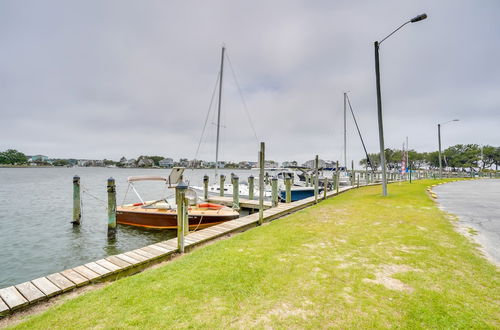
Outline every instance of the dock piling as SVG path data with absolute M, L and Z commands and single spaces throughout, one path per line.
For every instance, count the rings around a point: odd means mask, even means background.
M 340 180 L 339 175 L 339 161 L 337 161 L 336 166 L 336 181 L 335 179 L 336 187 L 336 193 L 338 196 L 339 192 L 339 178 Z
M 252 200 L 254 199 L 254 176 L 252 175 L 251 174 L 248 178 L 249 195 L 249 199 Z
M 275 177 L 274 176 L 271 180 L 272 192 L 272 207 L 276 207 L 278 204 L 278 179 Z
M 232 179 L 233 193 L 233 204 L 232 208 L 237 211 L 239 211 L 240 207 L 239 206 L 239 177 L 236 175 L 232 175 L 231 181 Z
M 188 186 L 181 180 L 176 187 L 177 207 L 177 242 L 180 253 L 184 253 L 185 240 L 184 239 L 186 232 L 187 212 L 187 203 L 185 195 Z
M 315 203 L 319 202 L 318 201 L 318 194 L 319 176 L 319 157 L 317 154 L 315 157 L 315 165 L 314 184 L 314 191 Z
M 204 200 L 207 201 L 208 199 L 208 191 L 209 177 L 208 175 L 204 175 L 203 179 L 204 191 Z
M 225 179 L 225 175 L 221 174 L 220 177 L 220 189 L 219 196 L 224 197 L 224 187 Z
M 75 225 L 80 225 L 81 215 L 81 206 L 80 185 L 80 177 L 76 174 L 73 178 L 73 219 L 72 224 Z
M 257 224 L 262 225 L 263 221 L 264 203 L 264 177 L 265 155 L 265 143 L 261 141 L 260 145 L 259 160 L 259 220 Z
M 116 234 L 116 189 L 115 182 L 114 178 L 110 177 L 107 181 L 108 206 L 108 229 L 107 233 L 108 237 L 114 237 Z
M 325 176 L 325 178 L 323 180 L 324 185 L 323 190 L 324 188 L 323 193 L 323 199 L 326 200 L 327 196 L 328 180 Z
M 285 180 L 285 190 L 286 188 L 285 195 L 285 199 L 286 203 L 290 203 L 291 201 L 291 179 L 290 177 L 286 177 Z

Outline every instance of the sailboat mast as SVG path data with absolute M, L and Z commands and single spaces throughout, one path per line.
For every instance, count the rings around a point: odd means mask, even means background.
M 217 127 L 216 148 L 215 169 L 215 176 L 217 176 L 218 162 L 219 145 L 220 129 L 220 122 L 221 106 L 222 98 L 221 100 L 222 94 L 223 73 L 224 61 L 225 48 L 223 45 L 222 49 L 221 60 L 220 74 L 219 85 L 218 106 Z
M 344 167 L 346 171 L 347 169 L 347 158 L 346 153 L 347 155 L 346 148 L 346 94 L 344 91 Z

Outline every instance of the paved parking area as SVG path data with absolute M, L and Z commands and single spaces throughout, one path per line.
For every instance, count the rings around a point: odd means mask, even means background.
M 500 179 L 480 179 L 482 180 L 464 181 L 456 182 L 440 185 L 432 189 L 438 195 L 438 201 L 442 209 L 458 216 L 460 225 L 466 227 L 470 227 L 476 230 L 478 233 L 475 237 L 478 243 L 482 245 L 486 253 L 497 265 L 500 265 Z

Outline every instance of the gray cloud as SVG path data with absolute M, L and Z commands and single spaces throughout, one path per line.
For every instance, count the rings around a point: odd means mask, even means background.
M 221 44 L 226 44 L 259 139 L 267 142 L 268 157 L 278 160 L 308 160 L 318 154 L 325 159 L 340 159 L 342 150 L 342 93 L 348 90 L 370 152 L 378 150 L 373 48 L 373 41 L 384 37 L 405 20 L 423 12 L 430 16 L 426 21 L 408 26 L 381 45 L 381 65 L 386 147 L 399 147 L 408 135 L 411 147 L 424 151 L 436 149 L 436 124 L 457 117 L 462 121 L 443 126 L 444 146 L 459 143 L 499 144 L 500 68 L 497 64 L 500 57 L 498 2 L 436 1 L 403 2 L 399 1 L 358 2 L 346 1 L 284 1 L 228 1 L 88 1 L 74 2 L 58 1 L 30 2 L 4 1 L 0 3 L 0 116 L 0 149 L 15 148 L 29 154 L 40 153 L 55 157 L 104 158 L 135 157 L 141 154 L 157 154 L 174 157 L 194 157 L 218 70 Z M 230 71 L 226 65 L 223 105 L 222 160 L 256 159 L 258 147 Z M 215 127 L 212 113 L 198 158 L 214 158 Z M 349 118 L 349 159 L 359 160 L 363 155 L 353 124 Z

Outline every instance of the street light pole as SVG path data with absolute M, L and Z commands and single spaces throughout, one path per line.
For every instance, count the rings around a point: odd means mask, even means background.
M 375 40 L 374 44 L 375 52 L 375 64 L 376 80 L 377 102 L 378 124 L 379 133 L 380 155 L 380 159 L 382 174 L 382 195 L 387 196 L 386 166 L 385 153 L 384 140 L 383 131 L 382 110 L 381 93 L 380 80 L 379 57 L 379 42 Z
M 382 195 L 387 196 L 386 164 L 383 131 L 382 108 L 381 94 L 380 79 L 379 56 L 379 48 L 381 43 L 392 35 L 404 26 L 409 23 L 414 23 L 426 19 L 427 15 L 425 13 L 415 17 L 408 21 L 403 24 L 380 41 L 374 41 L 375 55 L 375 68 L 376 78 L 377 100 L 378 125 L 379 131 L 380 156 L 380 160 L 382 173 Z

